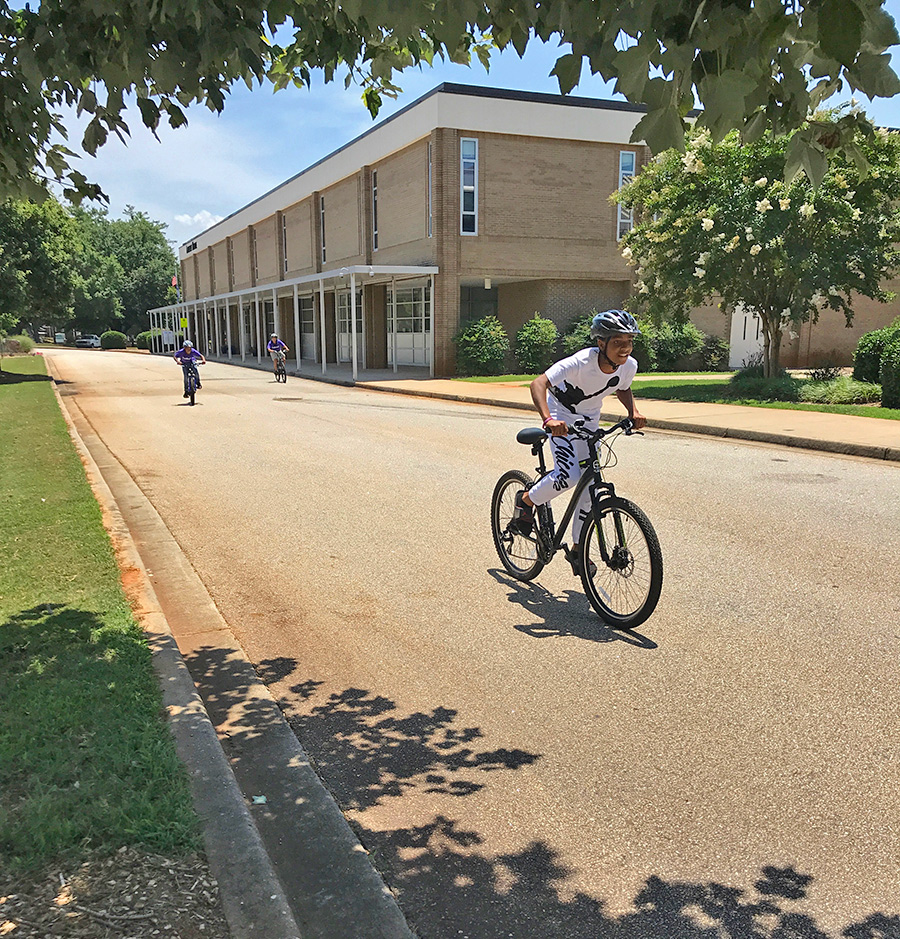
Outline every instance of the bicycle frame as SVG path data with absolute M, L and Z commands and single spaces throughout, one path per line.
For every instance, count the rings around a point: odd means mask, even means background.
M 590 496 L 601 555 L 605 563 L 609 564 L 611 557 L 600 520 L 600 510 L 603 503 L 615 497 L 615 489 L 612 483 L 603 479 L 597 448 L 597 441 L 621 427 L 623 421 L 599 434 L 574 434 L 587 442 L 589 450 L 588 460 L 580 461 L 583 471 L 572 493 L 558 528 L 554 524 L 552 509 L 549 503 L 536 506 L 540 522 L 536 530 L 537 536 L 536 542 L 541 559 L 547 562 L 563 547 L 565 534 L 568 530 L 577 506 L 585 488 L 590 488 Z M 541 479 L 548 472 L 544 455 L 544 444 L 549 437 L 545 437 L 532 445 L 532 453 L 538 457 L 539 464 L 536 469 Z M 620 517 L 617 512 L 614 516 L 618 544 L 625 544 L 625 536 Z

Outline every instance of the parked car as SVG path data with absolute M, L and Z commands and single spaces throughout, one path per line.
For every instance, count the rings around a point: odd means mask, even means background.
M 83 348 L 101 348 L 101 342 L 99 336 L 92 334 L 82 336 L 75 341 L 75 346 Z
M 65 333 L 61 332 L 57 332 L 55 335 L 55 344 L 65 344 L 66 340 Z

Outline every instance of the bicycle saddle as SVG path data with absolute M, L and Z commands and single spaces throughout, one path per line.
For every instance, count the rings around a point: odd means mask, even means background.
M 532 445 L 543 442 L 549 436 L 542 428 L 534 427 L 523 429 L 517 433 L 517 441 L 523 444 Z

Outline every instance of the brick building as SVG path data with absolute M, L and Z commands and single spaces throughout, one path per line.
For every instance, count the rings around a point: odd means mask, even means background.
M 356 370 L 418 366 L 440 376 L 455 372 L 453 336 L 464 320 L 496 312 L 511 335 L 537 311 L 562 327 L 592 309 L 620 306 L 631 290 L 631 273 L 618 252 L 618 238 L 630 227 L 631 219 L 607 198 L 650 157 L 646 147 L 628 143 L 642 109 L 617 102 L 443 84 L 327 157 L 180 246 L 182 304 L 151 312 L 152 325 L 191 336 L 213 358 L 262 360 L 267 335 L 276 330 L 300 356 L 297 368 L 342 363 Z

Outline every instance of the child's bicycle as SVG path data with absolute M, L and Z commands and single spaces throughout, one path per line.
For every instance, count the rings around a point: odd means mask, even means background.
M 194 407 L 196 392 L 200 385 L 199 380 L 199 374 L 197 369 L 201 363 L 199 361 L 183 364 L 185 396 L 189 398 L 189 405 Z
M 286 358 L 284 352 L 279 351 L 276 353 L 275 374 L 276 382 L 286 383 L 287 379 L 287 374 L 285 364 L 285 360 Z
M 663 577 L 662 553 L 656 533 L 644 512 L 633 503 L 616 495 L 613 484 L 604 480 L 602 472 L 614 457 L 611 441 L 603 440 L 612 434 L 636 434 L 632 420 L 627 418 L 608 428 L 592 432 L 583 428 L 583 420 L 570 427 L 569 435 L 587 441 L 590 457 L 580 464 L 585 469 L 576 485 L 559 526 L 555 527 L 550 504 L 536 506 L 533 529 L 529 535 L 520 531 L 521 523 L 513 524 L 516 492 L 530 489 L 535 480 L 520 470 L 509 470 L 497 482 L 492 498 L 491 520 L 494 542 L 502 564 L 512 576 L 523 581 L 533 580 L 561 547 L 580 576 L 584 590 L 592 606 L 607 624 L 622 629 L 631 629 L 643 623 L 653 612 L 659 600 Z M 570 549 L 563 540 L 584 489 L 589 489 L 591 509 L 585 518 L 578 543 Z M 538 457 L 538 479 L 548 473 L 542 448 L 548 436 L 541 428 L 526 428 L 517 433 L 517 442 L 531 446 L 533 454 Z

